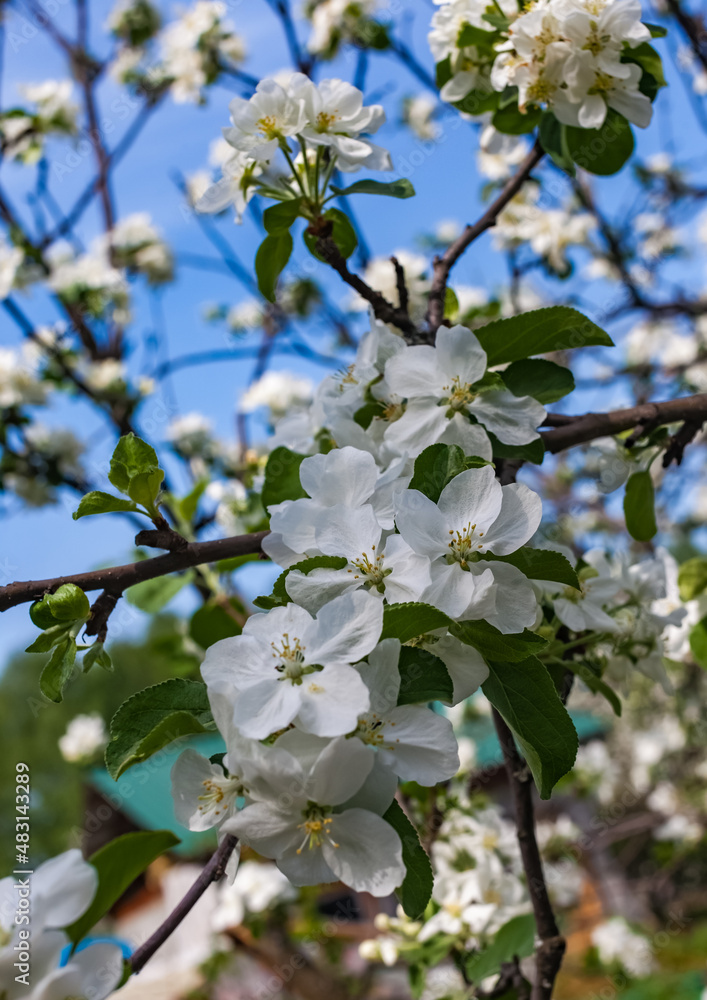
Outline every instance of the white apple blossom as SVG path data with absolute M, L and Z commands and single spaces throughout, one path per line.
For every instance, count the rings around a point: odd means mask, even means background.
M 58 742 L 59 749 L 64 759 L 71 762 L 90 761 L 108 742 L 109 736 L 102 716 L 95 714 L 81 714 L 74 717 L 69 724 L 65 732 L 60 738 Z
M 650 976 L 657 968 L 652 952 L 651 944 L 647 937 L 633 931 L 622 917 L 613 917 L 594 928 L 591 935 L 592 943 L 596 946 L 601 962 L 610 965 L 618 962 L 630 975 L 639 978 Z
M 225 931 L 243 923 L 247 916 L 267 911 L 278 905 L 285 904 L 297 898 L 297 891 L 284 874 L 272 863 L 246 860 L 240 864 L 233 884 L 220 884 L 217 904 L 211 916 L 211 926 L 214 931 Z
M 195 200 L 195 210 L 201 213 L 210 214 L 218 213 L 233 205 L 235 212 L 235 222 L 240 223 L 248 203 L 256 192 L 257 186 L 256 180 L 262 173 L 262 167 L 245 152 L 235 151 L 229 146 L 230 155 L 222 165 L 222 177 L 202 191 Z
M 10 245 L 3 234 L 0 238 L 0 300 L 7 298 L 13 287 L 19 269 L 24 259 L 24 253 L 21 248 Z
M 239 407 L 242 412 L 251 413 L 261 407 L 268 407 L 273 423 L 289 412 L 305 408 L 311 403 L 313 394 L 313 385 L 310 379 L 283 371 L 269 371 L 249 386 L 240 398 Z
M 335 157 L 338 168 L 347 172 L 355 171 L 365 166 L 375 170 L 391 170 L 392 164 L 388 152 L 360 135 L 375 133 L 385 121 L 385 112 L 381 105 L 363 106 L 363 94 L 359 89 L 341 80 L 334 79 L 324 80 L 317 84 L 302 74 L 296 74 L 289 83 L 289 93 L 295 101 L 301 101 L 306 115 L 306 125 L 301 132 L 302 137 L 313 147 L 328 147 Z
M 383 605 L 378 599 L 362 591 L 340 596 L 323 607 L 315 618 L 302 608 L 292 604 L 249 617 L 240 636 L 221 640 L 208 648 L 201 672 L 211 692 L 223 694 L 231 700 L 234 724 L 246 736 L 260 740 L 292 723 L 305 731 L 322 736 L 335 736 L 353 730 L 359 715 L 368 709 L 370 700 L 367 688 L 353 664 L 369 653 L 379 640 L 382 627 Z
M 224 130 L 224 137 L 235 149 L 248 154 L 251 159 L 259 163 L 267 164 L 273 159 L 279 147 L 279 143 L 302 132 L 307 122 L 303 99 L 294 98 L 273 79 L 265 79 L 258 84 L 254 96 L 248 100 L 237 97 L 232 100 L 229 106 L 233 126 Z
M 342 737 L 326 742 L 292 730 L 280 737 L 273 748 L 283 758 L 282 773 L 272 766 L 269 777 L 278 794 L 268 801 L 255 801 L 225 823 L 224 830 L 238 836 L 260 854 L 274 859 L 282 871 L 295 886 L 341 881 L 353 888 L 377 896 L 387 896 L 401 883 L 405 874 L 400 838 L 389 824 L 364 804 L 366 796 L 361 794 L 362 787 L 374 764 L 375 751 L 360 740 L 348 740 Z M 352 808 L 346 805 L 356 797 L 358 801 Z
M 312 29 L 307 45 L 309 51 L 326 57 L 336 51 L 340 42 L 350 40 L 357 35 L 357 28 L 362 19 L 368 18 L 375 13 L 379 5 L 379 0 L 310 0 L 305 4 L 304 15 L 311 21 Z
M 489 442 L 484 427 L 504 443 L 517 445 L 529 443 L 539 437 L 536 429 L 544 420 L 545 408 L 529 396 L 518 397 L 505 388 L 499 376 L 486 377 L 487 357 L 474 333 L 460 325 L 450 328 L 439 328 L 435 347 L 424 345 L 409 347 L 389 360 L 385 368 L 385 381 L 392 391 L 408 401 L 402 416 L 386 429 L 385 438 L 388 443 L 417 454 L 429 445 L 439 441 L 461 445 L 467 455 L 477 455 L 486 459 L 491 457 Z M 470 415 L 479 423 L 470 423 Z
M 0 348 L 0 408 L 8 408 L 29 405 L 40 405 L 46 401 L 48 394 L 48 385 L 40 381 L 38 377 L 37 353 L 26 343 L 18 350 L 7 348 Z
M 422 705 L 397 705 L 401 682 L 398 666 L 400 643 L 395 638 L 382 641 L 369 655 L 367 664 L 359 664 L 359 670 L 370 692 L 370 710 L 359 717 L 355 735 L 365 743 L 375 748 L 378 761 L 396 774 L 404 781 L 411 780 L 423 785 L 433 785 L 451 779 L 459 769 L 457 744 L 451 723 L 443 716 Z
M 485 554 L 508 555 L 529 541 L 539 525 L 542 505 L 539 497 L 523 484 L 499 485 L 490 466 L 463 471 L 445 487 L 436 503 L 415 489 L 398 494 L 396 502 L 396 524 L 403 538 L 414 551 L 430 560 L 431 583 L 421 598 L 458 620 L 484 618 L 503 632 L 521 631 L 534 621 L 536 610 L 532 587 L 526 577 L 510 564 L 483 559 Z

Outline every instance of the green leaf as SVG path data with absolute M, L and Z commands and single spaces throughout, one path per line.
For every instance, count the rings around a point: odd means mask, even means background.
M 566 126 L 559 122 L 551 111 L 547 111 L 542 115 L 539 126 L 538 135 L 541 146 L 559 168 L 574 176 L 576 172 L 567 141 Z
M 623 505 L 627 529 L 631 537 L 639 541 L 648 541 L 654 537 L 657 532 L 657 526 L 655 518 L 655 499 L 654 488 L 649 470 L 632 473 L 627 482 Z
M 356 423 L 364 429 L 368 428 L 374 418 L 383 415 L 385 411 L 385 407 L 380 402 L 371 402 L 365 404 L 356 411 L 353 418 Z
M 407 705 L 425 703 L 436 700 L 451 704 L 453 698 L 453 682 L 443 661 L 431 653 L 422 648 L 403 646 L 400 653 L 399 666 L 401 681 L 397 705 Z
M 408 488 L 419 491 L 436 503 L 443 489 L 452 479 L 466 468 L 464 451 L 458 446 L 437 443 L 425 448 L 415 461 L 413 475 Z
M 58 623 L 43 631 L 25 650 L 25 652 L 32 653 L 40 653 L 47 652 L 66 638 L 71 630 L 72 623 L 62 624 Z
M 592 693 L 601 694 L 611 706 L 616 716 L 620 717 L 622 713 L 622 705 L 620 700 L 614 691 L 599 677 L 594 672 L 590 667 L 580 661 L 568 660 L 563 662 L 564 666 L 573 672 L 582 680 Z
M 264 475 L 264 483 L 261 498 L 262 503 L 265 508 L 289 499 L 298 499 L 308 496 L 300 483 L 299 470 L 301 463 L 307 456 L 296 453 L 283 446 L 274 449 L 269 456 Z
M 534 355 L 555 351 L 594 346 L 613 346 L 613 342 L 607 333 L 578 311 L 568 306 L 553 306 L 490 322 L 474 332 L 487 355 L 488 366 L 492 366 L 525 359 Z
M 493 451 L 494 459 L 503 458 L 518 458 L 524 461 L 536 464 L 542 464 L 545 453 L 545 447 L 541 436 L 532 441 L 527 444 L 521 445 L 511 445 L 500 442 L 496 436 L 487 430 L 487 434 L 491 443 Z
M 572 126 L 566 126 L 568 148 L 576 164 L 591 173 L 602 176 L 615 174 L 623 167 L 633 153 L 635 143 L 630 124 L 623 116 L 609 108 L 604 124 L 598 129 L 588 129 Z
M 500 94 L 492 89 L 487 90 L 479 88 L 471 90 L 462 100 L 453 102 L 454 107 L 463 112 L 472 115 L 478 115 L 489 112 L 494 112 L 499 105 L 500 98 Z
M 234 617 L 222 604 L 209 601 L 194 613 L 189 624 L 189 636 L 205 650 L 221 639 L 239 635 L 243 628 Z M 245 610 L 239 602 L 232 598 L 229 602 L 234 611 L 245 618 Z
M 488 662 L 490 675 L 481 687 L 485 695 L 503 717 L 517 741 L 532 773 L 542 799 L 547 799 L 558 780 L 572 768 L 578 748 L 578 737 L 570 716 L 558 695 L 551 677 L 542 663 L 533 655 L 526 659 L 511 663 Z
M 460 48 L 471 46 L 486 48 L 491 48 L 493 44 L 497 39 L 497 32 L 485 30 L 466 23 L 462 27 L 457 38 L 456 45 Z
M 111 740 L 106 748 L 105 759 L 107 770 L 116 781 L 130 766 L 146 759 L 175 740 L 183 736 L 212 731 L 215 727 L 208 700 L 206 686 L 202 683 L 181 678 L 172 678 L 135 694 L 121 705 L 110 723 Z
M 678 574 L 678 580 L 679 592 L 681 600 L 687 602 L 699 596 L 707 587 L 707 558 L 699 556 L 688 560 L 679 567 Z
M 120 438 L 112 455 L 108 477 L 112 485 L 122 492 L 127 494 L 131 479 L 140 474 L 153 471 L 159 467 L 159 462 L 155 450 L 132 432 Z
M 492 124 L 498 131 L 506 134 L 517 135 L 526 134 L 533 131 L 540 122 L 542 114 L 541 109 L 531 105 L 525 113 L 521 112 L 516 102 L 497 109 L 493 116 Z
M 363 179 L 344 189 L 331 186 L 332 193 L 341 196 L 346 196 L 356 194 L 382 195 L 402 199 L 406 199 L 415 195 L 414 187 L 409 180 L 403 178 L 390 182 L 382 182 L 370 179 Z
M 490 553 L 485 553 L 483 558 L 493 561 L 500 561 L 512 564 L 531 579 L 553 581 L 580 590 L 580 583 L 576 572 L 564 555 L 557 551 L 527 547 L 523 547 L 515 552 L 505 556 L 496 556 Z
M 58 703 L 62 702 L 64 688 L 73 675 L 77 649 L 76 642 L 68 637 L 66 640 L 56 645 L 51 657 L 42 670 L 39 683 L 41 692 L 51 701 Z
M 420 635 L 451 624 L 451 620 L 447 615 L 430 605 L 417 602 L 391 604 L 384 607 L 382 638 L 398 638 L 403 644 Z
M 191 523 L 197 510 L 199 501 L 204 493 L 210 482 L 209 477 L 205 477 L 197 481 L 197 482 L 191 491 L 182 498 L 176 501 L 179 514 L 187 523 Z
M 89 861 L 98 871 L 98 887 L 90 907 L 75 923 L 65 929 L 70 939 L 75 945 L 88 933 L 97 922 L 105 916 L 140 874 L 161 855 L 181 842 L 170 830 L 127 833 L 111 841 L 92 855 Z
M 108 671 L 112 671 L 112 663 L 110 655 L 106 651 L 102 642 L 96 641 L 84 654 L 82 664 L 84 673 L 87 673 L 95 664 Z
M 481 15 L 481 19 L 492 25 L 497 29 L 506 32 L 510 26 L 511 22 L 510 18 L 492 9 L 491 10 L 487 9 L 487 11 Z
M 255 259 L 255 267 L 259 290 L 265 299 L 273 304 L 276 300 L 276 288 L 279 276 L 289 261 L 293 247 L 292 237 L 288 231 L 282 231 L 277 236 L 267 235 L 258 249 Z
M 660 55 L 647 41 L 625 51 L 622 55 L 622 62 L 636 63 L 657 82 L 658 89 L 667 86 L 664 74 L 662 62 Z
M 689 636 L 689 641 L 691 650 L 696 663 L 707 670 L 707 617 L 700 620 L 691 630 Z
M 358 246 L 358 239 L 352 224 L 347 215 L 339 210 L 331 208 L 324 213 L 324 218 L 332 222 L 332 228 L 331 237 L 342 256 L 347 260 Z M 326 257 L 319 253 L 317 249 L 318 236 L 305 229 L 304 240 L 308 249 L 317 259 L 326 263 Z
M 516 957 L 520 959 L 533 955 L 536 925 L 532 914 L 525 914 L 514 917 L 498 930 L 490 943 L 484 950 L 471 955 L 466 964 L 466 973 L 469 980 L 478 984 L 484 979 L 499 972 L 502 964 L 511 961 Z
M 459 301 L 457 296 L 453 289 L 448 285 L 445 291 L 444 310 L 443 314 L 445 319 L 456 319 L 459 312 Z
M 152 511 L 160 490 L 164 478 L 164 472 L 160 467 L 146 472 L 139 473 L 132 478 L 128 487 L 128 494 L 133 501 Z
M 263 213 L 263 224 L 266 231 L 269 235 L 276 236 L 289 230 L 298 216 L 300 211 L 301 201 L 300 197 L 275 204 L 268 208 Z
M 485 620 L 452 623 L 448 630 L 461 641 L 476 648 L 486 660 L 493 660 L 519 662 L 541 651 L 548 644 L 545 639 L 526 629 L 520 634 L 503 634 Z
M 46 595 L 39 601 L 34 603 L 30 609 L 30 617 L 34 624 L 43 629 L 47 629 L 58 623 L 67 623 L 87 619 L 90 613 L 90 602 L 82 590 L 76 584 L 62 584 L 55 592 Z
M 130 602 L 144 612 L 151 614 L 155 614 L 164 608 L 194 577 L 193 571 L 189 570 L 180 574 L 174 574 L 143 581 L 127 589 L 124 594 Z
M 531 396 L 543 404 L 556 402 L 574 390 L 575 382 L 571 371 L 565 367 L 544 359 L 527 359 L 514 362 L 500 374 L 507 388 L 516 396 Z
M 82 498 L 77 509 L 72 516 L 75 521 L 84 516 L 113 512 L 140 512 L 136 504 L 132 501 L 117 497 L 101 491 L 92 491 Z
M 433 885 L 433 876 L 430 861 L 421 843 L 417 831 L 395 799 L 383 815 L 383 819 L 393 827 L 401 839 L 403 851 L 403 859 L 406 869 L 406 874 L 402 884 L 396 893 L 407 916 L 413 919 L 418 919 L 424 911 L 431 897 Z
M 668 33 L 667 29 L 661 26 L 645 22 L 643 23 L 649 30 L 653 38 L 661 38 L 666 37 Z

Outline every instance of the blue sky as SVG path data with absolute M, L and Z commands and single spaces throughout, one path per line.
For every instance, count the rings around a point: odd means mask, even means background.
M 482 209 L 479 193 L 483 182 L 473 165 L 478 133 L 453 112 L 445 111 L 441 141 L 427 145 L 397 124 L 401 97 L 420 92 L 422 87 L 392 56 L 373 56 L 365 90 L 369 99 L 383 101 L 390 121 L 379 134 L 380 143 L 392 151 L 397 170 L 412 180 L 418 195 L 411 201 L 358 197 L 354 207 L 373 254 L 389 254 L 402 247 L 416 249 L 416 239 L 443 219 L 473 220 Z M 207 107 L 174 104 L 169 98 L 155 114 L 115 175 L 115 196 L 119 216 L 148 210 L 178 256 L 183 252 L 215 256 L 173 182 L 174 170 L 184 175 L 206 166 L 209 145 L 227 123 L 232 88 L 217 86 L 209 90 Z M 77 498 L 67 494 L 56 507 L 16 513 L 3 527 L 0 565 L 12 579 L 47 577 L 131 559 L 132 528 L 117 517 L 70 519 Z M 249 379 L 251 362 L 228 362 L 181 371 L 151 397 L 140 411 L 139 426 L 158 448 L 168 421 L 179 412 L 200 411 L 212 418 L 219 436 L 233 436 L 235 400 Z M 169 356 L 232 345 L 219 326 L 204 322 L 203 307 L 210 302 L 233 304 L 246 297 L 246 291 L 228 276 L 185 267 L 160 300 Z M 670 89 L 660 95 L 653 126 L 637 136 L 639 154 L 644 156 L 665 148 L 687 163 L 704 162 L 705 134 L 697 126 L 682 81 L 667 58 Z M 2 107 L 15 104 L 18 84 L 67 75 L 63 59 L 44 33 L 11 13 L 8 21 L 2 84 Z M 244 37 L 250 54 L 245 69 L 261 77 L 290 65 L 282 29 L 264 0 L 229 2 L 230 17 Z M 89 474 L 99 486 L 113 445 L 104 423 L 83 404 L 58 400 L 41 419 L 75 428 L 94 443 L 87 462 Z M 70 157 L 70 143 L 54 143 L 49 151 L 59 165 L 49 170 L 54 197 L 66 209 L 94 174 L 91 154 Z M 472 247 L 454 274 L 457 282 L 494 289 L 505 279 L 506 267 L 503 257 L 492 252 L 488 233 Z M 137 111 L 137 104 L 108 79 L 99 86 L 100 118 L 109 148 L 113 148 Z M 433 6 L 424 0 L 407 3 L 399 33 L 431 70 L 425 36 Z M 154 320 L 147 297 L 136 290 L 131 365 L 138 372 L 151 357 L 147 344 Z M 248 216 L 240 228 L 223 219 L 218 226 L 243 262 L 250 265 L 261 236 Z M 636 187 L 627 168 L 615 178 L 599 180 L 603 202 L 618 213 L 634 198 Z M 25 606 L 2 615 L 5 654 L 33 638 Z M 584 287 L 580 276 L 567 283 L 545 283 L 554 302 L 580 290 L 599 314 L 608 288 L 596 282 Z M 33 181 L 33 171 L 5 163 L 0 170 L 0 182 L 20 207 Z M 344 303 L 348 293 L 297 243 L 292 265 L 314 267 L 335 302 Z M 627 400 L 626 390 L 617 383 L 598 400 L 584 393 L 571 398 L 571 409 L 619 405 Z M 101 27 L 112 5 L 101 0 L 89 4 L 96 51 L 103 56 L 109 43 Z M 54 318 L 52 308 L 37 294 L 19 299 L 36 323 Z M 252 596 L 266 588 L 274 570 L 262 565 L 244 577 L 244 590 Z M 321 376 L 324 371 L 291 356 L 276 356 L 270 367 Z M 101 230 L 96 205 L 83 216 L 77 233 L 86 244 Z M 351 79 L 355 65 L 350 51 L 319 74 Z M 673 272 L 695 285 L 703 280 L 702 265 L 682 261 Z M 54 23 L 73 35 L 73 6 L 64 0 Z M 19 337 L 4 316 L 0 319 L 0 344 L 17 344 Z M 127 633 L 142 627 L 140 615 L 128 618 Z M 664 56 L 673 45 L 657 42 Z M 163 3 L 164 12 L 174 11 L 175 4 Z

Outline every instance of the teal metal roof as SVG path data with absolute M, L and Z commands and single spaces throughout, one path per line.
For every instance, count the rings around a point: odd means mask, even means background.
M 143 830 L 171 830 L 182 842 L 172 850 L 181 857 L 192 857 L 215 849 L 216 839 L 213 831 L 194 833 L 179 824 L 175 816 L 171 788 L 170 772 L 175 761 L 187 746 L 192 747 L 207 757 L 225 751 L 225 745 L 219 734 L 207 734 L 185 740 L 180 740 L 172 747 L 167 747 L 143 763 L 134 765 L 116 781 L 103 768 L 93 768 L 89 774 L 89 783 L 116 808 Z

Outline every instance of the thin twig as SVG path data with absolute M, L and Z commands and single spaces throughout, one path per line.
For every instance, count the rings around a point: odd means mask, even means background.
M 227 864 L 237 845 L 237 838 L 227 835 L 189 890 L 177 906 L 143 945 L 136 949 L 128 963 L 133 974 L 140 972 L 147 962 L 172 934 L 212 884 L 219 881 L 224 875 Z
M 536 953 L 536 979 L 531 991 L 531 1000 L 550 1000 L 566 946 L 564 938 L 560 934 L 549 897 L 535 831 L 532 778 L 529 769 L 518 753 L 511 731 L 495 707 L 493 713 L 494 724 L 503 753 L 504 762 L 514 802 L 517 835 L 537 929 L 541 943 Z
M 443 320 L 446 289 L 451 269 L 472 243 L 488 229 L 494 226 L 501 211 L 520 190 L 529 178 L 532 171 L 544 157 L 544 151 L 537 141 L 534 146 L 515 174 L 506 184 L 498 196 L 480 218 L 474 223 L 466 226 L 462 233 L 447 249 L 442 256 L 438 256 L 433 263 L 433 279 L 429 295 L 427 321 L 432 338 Z

